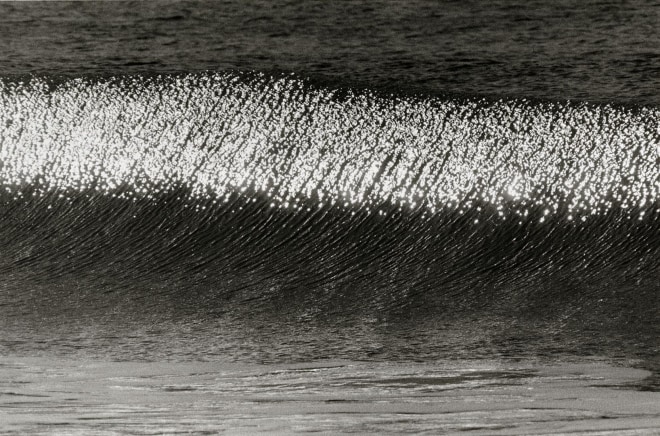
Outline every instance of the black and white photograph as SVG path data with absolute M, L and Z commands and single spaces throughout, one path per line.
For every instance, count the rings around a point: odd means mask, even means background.
M 660 2 L 647 0 L 145 0 L 121 1 L 0 1 L 0 435 L 388 435 L 660 435 Z

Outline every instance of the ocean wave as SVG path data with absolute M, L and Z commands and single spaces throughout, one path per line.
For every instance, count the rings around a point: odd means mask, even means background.
M 24 317 L 27 306 L 42 316 L 85 306 L 86 314 L 112 310 L 139 316 L 149 310 L 215 316 L 232 309 L 315 317 L 352 313 L 407 317 L 413 312 L 437 316 L 485 309 L 541 317 L 573 310 L 597 320 L 650 319 L 656 314 L 660 248 L 658 220 L 660 116 L 657 108 L 470 98 L 460 100 L 386 94 L 376 91 L 321 87 L 295 77 L 271 77 L 257 73 L 218 73 L 193 75 L 57 80 L 37 77 L 23 82 L 5 80 L 0 87 L 0 171 L 2 211 L 0 237 L 3 305 L 17 308 L 12 315 Z
M 567 217 L 580 213 L 582 219 L 618 208 L 629 209 L 636 218 L 643 218 L 647 208 L 657 205 L 660 188 L 658 169 L 660 162 L 658 119 L 658 108 L 630 108 L 580 103 L 547 103 L 522 100 L 448 99 L 380 95 L 371 91 L 315 87 L 298 78 L 226 73 L 218 74 L 67 80 L 59 83 L 37 78 L 24 82 L 4 82 L 0 88 L 0 123 L 3 127 L 0 179 L 4 185 L 17 187 L 39 183 L 53 190 L 95 190 L 111 192 L 123 185 L 123 195 L 156 195 L 155 187 L 188 185 L 196 197 L 213 196 L 221 200 L 235 192 L 257 192 L 271 198 L 275 207 L 298 208 L 303 199 L 375 210 L 382 202 L 409 209 L 423 207 L 431 213 L 441 209 L 470 209 L 475 203 L 487 203 L 512 218 L 524 217 L 530 207 L 542 207 L 549 215 L 563 210 Z

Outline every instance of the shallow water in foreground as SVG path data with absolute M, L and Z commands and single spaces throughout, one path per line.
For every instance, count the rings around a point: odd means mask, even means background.
M 120 362 L 42 358 L 4 357 L 0 360 L 0 419 L 3 434 L 135 434 L 214 433 L 241 434 L 269 433 L 282 434 L 317 432 L 332 434 L 342 432 L 365 434 L 401 433 L 432 434 L 467 432 L 471 434 L 561 434 L 567 432 L 585 434 L 656 434 L 660 425 L 660 404 L 657 393 L 638 391 L 629 388 L 649 374 L 645 371 L 619 366 L 622 362 L 610 362 L 594 359 L 577 363 L 555 362 L 474 360 L 419 363 L 399 362 L 323 361 L 281 365 L 258 365 L 211 362 Z

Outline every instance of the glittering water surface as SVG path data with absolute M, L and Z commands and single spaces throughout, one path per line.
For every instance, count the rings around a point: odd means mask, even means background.
M 654 205 L 658 196 L 658 110 L 651 108 L 630 109 L 580 104 L 531 103 L 523 101 L 449 100 L 383 97 L 368 93 L 308 88 L 300 79 L 273 79 L 263 76 L 207 75 L 145 79 L 128 78 L 97 82 L 74 80 L 52 86 L 41 80 L 5 84 L 1 90 L 4 137 L 2 180 L 7 185 L 33 184 L 36 180 L 54 189 L 93 189 L 109 191 L 123 184 L 136 193 L 151 193 L 153 185 L 189 185 L 195 195 L 225 198 L 233 192 L 256 192 L 272 198 L 280 207 L 298 209 L 300 198 L 349 205 L 368 211 L 385 202 L 412 210 L 424 205 L 432 213 L 439 209 L 469 209 L 476 203 L 485 203 L 500 210 L 507 204 L 515 204 L 515 214 L 527 216 L 529 207 L 542 208 L 545 215 L 565 208 L 569 214 L 602 215 L 614 207 L 629 209 L 642 220 L 647 205 Z

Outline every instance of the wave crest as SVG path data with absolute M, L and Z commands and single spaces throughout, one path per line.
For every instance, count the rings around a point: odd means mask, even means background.
M 0 179 L 4 185 L 18 187 L 37 183 L 53 190 L 118 192 L 123 196 L 158 196 L 158 191 L 185 184 L 197 198 L 212 196 L 222 202 L 234 192 L 258 193 L 271 199 L 273 206 L 297 209 L 308 200 L 375 211 L 384 203 L 407 209 L 422 208 L 432 214 L 440 210 L 467 210 L 484 203 L 500 210 L 500 216 L 524 219 L 532 207 L 574 218 L 606 214 L 614 208 L 625 208 L 641 218 L 658 204 L 660 152 L 659 111 L 654 108 L 627 108 L 602 105 L 473 99 L 460 100 L 382 95 L 375 92 L 320 88 L 294 77 L 274 78 L 259 74 L 216 73 L 179 76 L 125 77 L 101 80 L 77 79 L 57 83 L 37 78 L 24 82 L 3 82 L 0 87 L 1 162 Z

